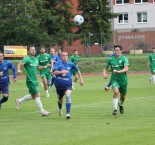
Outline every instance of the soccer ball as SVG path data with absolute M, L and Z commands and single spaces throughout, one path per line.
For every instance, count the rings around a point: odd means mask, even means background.
M 81 25 L 84 21 L 84 20 L 83 16 L 79 15 L 77 15 L 74 17 L 74 21 L 76 25 Z

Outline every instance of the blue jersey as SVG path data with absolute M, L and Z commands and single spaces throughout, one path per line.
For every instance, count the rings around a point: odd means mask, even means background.
M 62 60 L 61 57 L 62 56 L 58 54 L 58 56 L 57 54 L 58 60 Z
M 51 54 L 51 60 L 54 60 L 56 63 L 59 59 L 58 55 L 54 55 L 52 56 Z
M 57 70 L 58 71 L 67 70 L 70 72 L 65 75 L 59 74 L 61 75 L 56 75 L 55 81 L 54 83 L 57 88 L 67 87 L 65 86 L 68 85 L 72 85 L 72 70 L 74 70 L 78 71 L 78 67 L 73 63 L 69 61 L 67 62 L 66 63 L 60 60 L 61 61 L 58 61 L 54 64 L 53 69 L 53 71 Z
M 3 72 L 3 76 L 0 76 L 0 87 L 6 87 L 10 85 L 9 73 L 9 69 L 11 69 L 13 71 L 14 79 L 16 78 L 16 69 L 14 65 L 10 62 L 6 60 L 3 60 L 3 63 L 0 64 L 0 72 Z

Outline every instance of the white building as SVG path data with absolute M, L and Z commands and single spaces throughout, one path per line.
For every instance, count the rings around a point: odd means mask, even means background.
M 114 32 L 130 32 L 134 30 L 134 29 L 138 29 L 141 32 L 146 31 L 150 31 L 154 30 L 155 32 L 155 0 L 111 0 L 111 7 L 113 12 L 118 14 L 118 17 L 114 19 L 113 24 L 113 28 L 112 28 Z

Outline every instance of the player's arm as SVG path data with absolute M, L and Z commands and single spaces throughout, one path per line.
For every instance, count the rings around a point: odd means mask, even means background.
M 40 64 L 37 69 L 40 70 L 44 69 L 48 67 L 52 67 L 50 66 L 52 65 L 48 64 L 44 66 L 40 66 Z
M 19 62 L 17 66 L 17 73 L 21 74 L 22 72 L 21 67 L 25 66 L 24 65 L 24 63 L 23 62 Z
M 10 61 L 10 68 L 13 72 L 13 82 L 16 82 L 17 81 L 17 77 L 16 68 Z
M 108 75 L 107 74 L 107 69 L 104 65 L 102 74 L 104 79 L 107 79 Z
M 66 75 L 66 74 L 70 72 L 67 70 L 63 70 L 59 71 L 54 69 L 53 71 L 53 75 Z
M 128 66 L 124 66 L 124 68 L 123 69 L 118 71 L 119 70 L 113 70 L 114 73 L 123 73 L 127 72 L 129 67 Z
M 83 86 L 84 82 L 83 78 L 81 74 L 80 70 L 78 70 L 78 74 L 80 81 L 80 85 Z

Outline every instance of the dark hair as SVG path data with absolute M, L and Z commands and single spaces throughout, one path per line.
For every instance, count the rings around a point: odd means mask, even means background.
M 28 52 L 31 47 L 36 47 L 33 45 L 31 45 L 27 47 Z
M 155 47 L 151 48 L 154 49 L 155 49 Z
M 3 54 L 3 53 L 0 49 L 0 53 Z
M 40 47 L 41 50 L 41 48 L 45 48 L 44 44 L 43 46 L 42 44 Z
M 118 47 L 121 49 L 119 50 L 123 50 L 123 47 L 120 45 L 114 45 L 114 50 L 117 46 Z
M 74 49 L 73 52 L 78 51 L 77 49 Z

